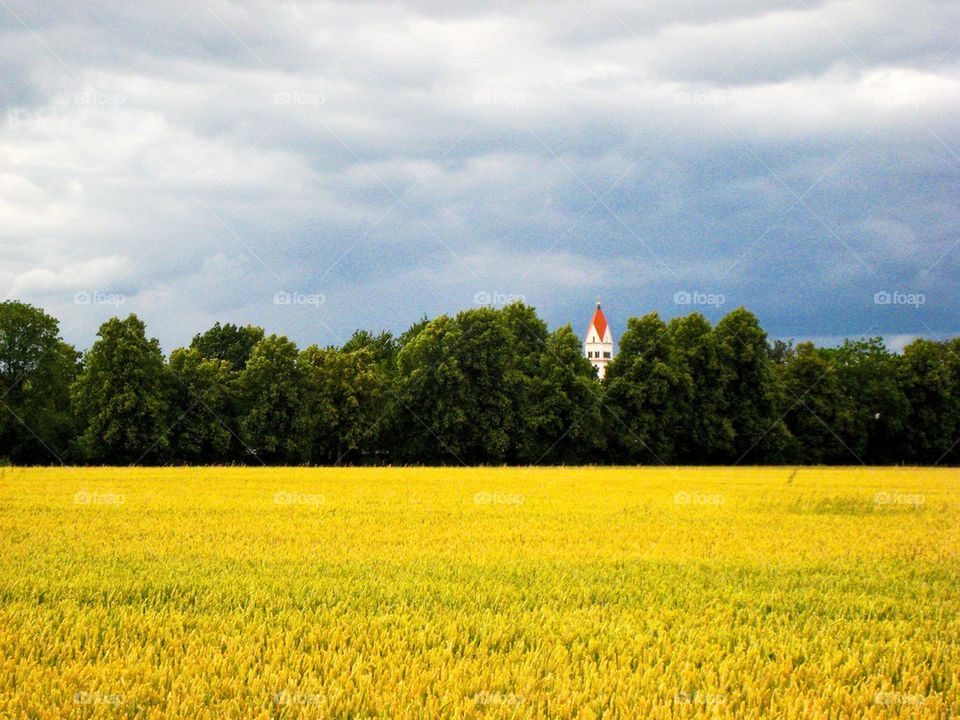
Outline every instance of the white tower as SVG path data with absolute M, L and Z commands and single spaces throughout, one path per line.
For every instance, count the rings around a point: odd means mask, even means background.
M 595 313 L 587 330 L 584 345 L 584 353 L 598 371 L 598 376 L 602 381 L 607 363 L 612 359 L 614 347 L 612 335 L 606 319 L 601 309 L 600 302 L 598 299 Z

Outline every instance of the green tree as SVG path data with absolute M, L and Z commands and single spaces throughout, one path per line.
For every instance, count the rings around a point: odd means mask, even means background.
M 62 457 L 101 463 L 181 461 L 195 463 L 258 459 L 266 463 L 338 462 L 482 463 L 683 462 L 687 463 L 768 462 L 840 463 L 856 457 L 868 463 L 960 463 L 960 337 L 947 342 L 916 340 L 899 355 L 889 352 L 879 338 L 846 342 L 836 349 L 768 340 L 756 317 L 741 307 L 712 327 L 699 313 L 665 323 L 655 314 L 632 319 L 601 384 L 568 325 L 551 333 L 533 308 L 517 302 L 499 310 L 486 307 L 418 322 L 400 336 L 357 331 L 340 349 L 311 347 L 300 353 L 292 342 L 252 326 L 218 325 L 195 337 L 190 348 L 176 350 L 165 365 L 159 345 L 136 316 L 104 322 L 92 348 L 82 357 L 60 338 L 57 321 L 36 307 L 12 301 L 0 303 L 0 461 L 39 463 Z
M 725 411 L 732 421 L 734 433 L 732 462 L 781 462 L 792 443 L 788 430 L 780 415 L 789 399 L 775 377 L 772 363 L 768 354 L 767 337 L 755 315 L 743 308 L 738 308 L 721 319 L 716 328 L 720 357 L 724 370 L 724 385 Z
M 856 463 L 860 459 L 844 444 L 843 435 L 849 435 L 850 420 L 847 409 L 844 405 L 842 391 L 836 369 L 828 356 L 808 341 L 797 345 L 794 352 L 787 357 L 781 371 L 782 379 L 787 389 L 785 422 L 793 438 L 797 454 L 796 461 L 803 463 L 822 464 Z
M 203 358 L 227 361 L 233 370 L 242 371 L 245 367 L 255 346 L 264 338 L 264 332 L 262 328 L 250 325 L 242 327 L 229 323 L 222 325 L 218 322 L 206 332 L 194 336 L 190 346 L 199 352 Z
M 601 388 L 592 364 L 584 357 L 579 339 L 567 324 L 548 336 L 535 367 L 529 403 L 526 407 L 524 420 L 530 434 L 529 444 L 521 449 L 519 461 L 528 464 L 552 463 L 557 464 L 589 462 L 604 445 Z
M 550 423 L 550 419 L 538 415 L 543 410 L 540 366 L 548 341 L 548 330 L 546 325 L 537 315 L 535 309 L 521 302 L 514 302 L 499 310 L 499 316 L 505 330 L 505 388 L 509 401 L 504 407 L 509 415 L 507 423 L 510 447 L 506 459 L 513 463 L 519 462 L 524 463 L 534 462 L 547 449 L 542 446 L 542 429 Z
M 78 353 L 60 339 L 57 321 L 40 309 L 21 302 L 9 301 L 0 303 L 0 457 L 21 464 L 49 463 L 64 457 L 74 431 L 74 423 L 69 401 L 69 390 L 78 370 Z
M 384 419 L 386 383 L 390 381 L 367 345 L 348 352 L 332 348 L 322 349 L 312 345 L 301 353 L 300 363 L 306 373 L 311 434 L 311 461 L 315 463 L 340 464 L 352 451 L 361 456 L 375 454 L 380 436 L 379 424 Z M 382 355 L 381 361 L 388 362 Z
M 639 318 L 629 318 L 626 331 L 620 340 L 618 356 L 607 366 L 604 382 L 609 435 L 615 437 L 624 461 L 653 464 L 673 462 L 677 440 L 682 436 L 685 419 L 683 409 L 689 406 L 694 386 L 674 351 L 672 339 L 666 325 L 655 312 Z
M 18 301 L 7 301 L 0 304 L 0 387 L 7 397 L 14 398 L 25 392 L 23 384 L 29 377 L 53 351 L 60 340 L 57 321 L 38 308 Z
M 298 359 L 299 354 L 296 345 L 283 336 L 271 335 L 258 342 L 238 380 L 240 403 L 239 433 L 245 445 L 264 463 L 285 464 L 298 464 L 308 461 L 310 441 L 306 394 L 306 378 Z
M 409 344 L 415 338 L 431 323 L 430 319 L 424 316 L 398 337 L 396 342 L 398 351 Z
M 508 460 L 519 425 L 515 402 L 520 380 L 513 370 L 517 360 L 512 336 L 504 321 L 502 313 L 490 308 L 483 307 L 462 312 L 457 315 L 456 322 L 461 330 L 450 347 L 466 382 L 458 390 L 458 399 L 465 412 L 466 424 L 461 440 L 463 460 L 469 464 L 484 463 L 502 463 Z
M 403 462 L 420 463 L 450 463 L 460 460 L 465 452 L 468 417 L 467 403 L 464 397 L 467 393 L 467 381 L 460 363 L 459 353 L 453 352 L 462 334 L 458 323 L 450 317 L 442 315 L 431 321 L 404 344 L 398 355 L 398 417 L 392 450 L 395 457 Z
M 404 345 L 398 356 L 398 433 L 402 441 L 397 448 L 398 457 L 411 462 L 430 462 L 499 463 L 507 461 L 513 448 L 512 438 L 518 424 L 510 388 L 517 379 L 510 373 L 514 360 L 510 334 L 499 311 L 484 307 L 461 312 L 454 320 L 444 315 L 431 322 Z
M 363 350 L 367 352 L 369 362 L 378 366 L 389 372 L 395 366 L 396 356 L 399 348 L 397 340 L 388 331 L 375 335 L 367 331 L 361 330 L 355 332 L 347 342 L 340 348 L 342 352 L 349 353 Z
M 145 325 L 135 314 L 123 320 L 114 317 L 101 325 L 97 340 L 84 358 L 84 366 L 72 388 L 73 406 L 84 427 L 78 443 L 85 458 L 95 463 L 114 464 L 157 462 L 165 458 L 169 445 L 169 409 L 167 393 L 169 387 L 162 353 L 157 339 L 147 339 Z
M 774 365 L 781 366 L 786 364 L 796 353 L 796 349 L 792 340 L 788 341 L 784 341 L 780 339 L 776 339 L 772 343 L 768 343 L 768 356 Z
M 901 372 L 899 381 L 910 410 L 905 424 L 909 431 L 904 436 L 902 460 L 920 464 L 932 464 L 941 461 L 960 432 L 958 417 L 960 413 L 960 387 L 957 383 L 956 362 L 951 366 L 948 344 L 918 338 L 905 347 L 900 362 Z
M 234 410 L 233 385 L 229 361 L 205 358 L 195 348 L 180 348 L 171 353 L 169 363 L 173 412 L 177 416 L 171 434 L 171 453 L 175 460 L 192 464 L 209 463 L 221 463 L 229 460 L 233 436 L 228 423 L 232 418 Z
M 843 399 L 843 414 L 847 421 L 842 434 L 845 444 L 866 463 L 890 464 L 903 461 L 903 450 L 906 438 L 909 404 L 901 386 L 900 365 L 898 357 L 888 351 L 880 337 L 863 340 L 847 340 L 839 348 L 823 350 L 835 365 Z
M 946 351 L 945 361 L 948 368 L 951 385 L 954 389 L 948 422 L 953 426 L 955 435 L 949 442 L 942 455 L 937 461 L 938 464 L 945 464 L 956 465 L 960 464 L 960 338 L 955 338 L 943 343 Z
M 685 417 L 677 441 L 677 461 L 689 464 L 707 464 L 723 462 L 732 455 L 735 432 L 724 394 L 725 373 L 718 338 L 708 320 L 700 312 L 672 319 L 668 326 L 677 360 L 693 387 L 688 402 L 680 408 Z M 685 399 L 679 396 L 675 402 L 679 405 Z

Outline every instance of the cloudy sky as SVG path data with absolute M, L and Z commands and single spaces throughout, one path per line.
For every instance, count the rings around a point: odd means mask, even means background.
M 960 252 L 960 3 L 884 1 L 548 2 L 314 2 L 0 0 L 0 294 L 40 305 L 61 319 L 63 336 L 85 349 L 105 317 L 136 311 L 168 352 L 217 320 L 259 324 L 305 343 L 340 343 L 356 328 L 401 330 L 420 317 L 523 296 L 554 326 L 569 322 L 582 333 L 598 295 L 617 333 L 628 316 L 656 310 L 667 317 L 699 309 L 713 319 L 741 304 L 753 309 L 773 336 L 824 339 L 878 333 L 893 338 L 960 334 L 957 286 Z

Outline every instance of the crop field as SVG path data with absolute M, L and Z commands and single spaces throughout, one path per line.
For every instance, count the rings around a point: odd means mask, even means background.
M 956 469 L 840 468 L 103 469 L 4 469 L 0 475 L 0 717 L 351 718 L 601 718 L 743 717 L 748 718 L 941 718 L 960 714 L 960 473 Z

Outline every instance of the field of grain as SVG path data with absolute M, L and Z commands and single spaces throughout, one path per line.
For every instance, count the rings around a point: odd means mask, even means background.
M 271 717 L 614 718 L 737 717 L 938 718 L 960 713 L 960 473 L 955 469 L 708 468 L 450 469 L 4 469 L 0 478 L 0 717 L 266 718 Z

